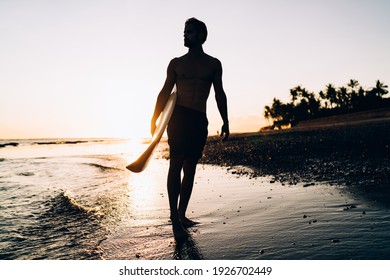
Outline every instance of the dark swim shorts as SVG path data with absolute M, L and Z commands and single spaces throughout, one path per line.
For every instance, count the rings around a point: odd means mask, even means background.
M 205 145 L 208 133 L 208 121 L 205 113 L 181 106 L 176 105 L 173 113 L 167 127 L 168 141 L 170 148 L 170 156 L 183 156 L 186 158 L 193 158 L 200 159 Z

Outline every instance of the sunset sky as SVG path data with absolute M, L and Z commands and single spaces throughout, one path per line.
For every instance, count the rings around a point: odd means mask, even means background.
M 0 138 L 97 137 L 129 137 L 148 136 L 150 120 L 158 93 L 165 79 L 167 65 L 172 58 L 185 54 L 187 50 L 183 45 L 184 20 L 194 16 L 206 23 L 210 34 L 203 48 L 207 53 L 220 59 L 224 70 L 223 79 L 227 98 L 232 132 L 255 131 L 266 124 L 263 116 L 263 107 L 271 103 L 274 97 L 287 101 L 290 88 L 301 85 L 314 92 L 322 91 L 329 82 L 340 87 L 355 79 L 365 88 L 372 87 L 378 79 L 389 86 L 390 81 L 390 1 L 369 0 L 282 1 L 242 0 L 238 1 L 208 0 L 185 1 L 181 0 L 149 1 L 113 0 L 0 0 Z M 208 104 L 209 128 L 210 134 L 215 134 L 222 124 L 216 106 L 213 89 Z

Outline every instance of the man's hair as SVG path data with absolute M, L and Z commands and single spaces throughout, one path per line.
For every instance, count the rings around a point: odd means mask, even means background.
M 185 22 L 185 26 L 192 24 L 195 28 L 198 33 L 200 33 L 204 35 L 203 37 L 202 44 L 206 41 L 208 33 L 207 28 L 204 22 L 201 21 L 193 17 L 192 17 Z

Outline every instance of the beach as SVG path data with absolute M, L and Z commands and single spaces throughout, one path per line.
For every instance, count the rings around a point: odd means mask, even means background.
M 167 157 L 168 145 L 162 140 L 145 171 L 137 174 L 126 171 L 125 166 L 139 155 L 145 144 L 125 139 L 85 139 L 5 140 L 0 142 L 0 205 L 2 213 L 0 220 L 0 259 L 43 259 L 170 260 L 178 259 L 233 260 L 346 260 L 390 259 L 389 166 L 389 122 L 382 122 L 366 125 L 328 127 L 232 135 L 230 142 L 220 142 L 217 137 L 210 137 L 197 170 L 193 194 L 187 215 L 200 223 L 189 229 L 189 240 L 177 243 L 172 236 L 166 187 L 166 176 L 169 164 Z
M 218 138 L 210 138 L 205 151 L 204 163 L 211 164 L 217 164 L 225 166 L 244 166 L 252 168 L 251 176 L 271 176 L 274 180 L 287 185 L 294 185 L 301 182 L 311 186 L 321 182 L 326 184 L 348 186 L 350 191 L 357 192 L 390 207 L 390 119 L 374 121 L 344 123 L 339 125 L 323 124 L 319 126 L 299 127 L 282 131 L 270 131 L 262 133 L 241 134 L 233 135 L 228 143 L 220 142 Z
M 307 260 L 390 259 L 390 245 L 388 228 L 390 224 L 390 214 L 387 208 L 355 196 L 343 187 L 320 184 L 308 187 L 301 183 L 290 186 L 283 185 L 269 177 L 251 178 L 247 176 L 238 175 L 238 170 L 201 165 L 197 172 L 195 189 L 189 208 L 189 217 L 201 223 L 189 229 L 190 237 L 186 242 L 178 243 L 173 240 L 169 221 L 167 220 L 166 197 L 164 187 L 159 188 L 159 195 L 155 198 L 159 203 L 162 216 L 155 216 L 156 201 L 152 204 L 147 201 L 140 207 L 145 220 L 151 222 L 136 228 L 130 225 L 122 228 L 101 244 L 104 252 L 103 257 L 107 259 L 145 259 L 224 260 Z M 154 168 L 162 171 L 161 167 L 154 166 L 146 171 L 155 174 Z

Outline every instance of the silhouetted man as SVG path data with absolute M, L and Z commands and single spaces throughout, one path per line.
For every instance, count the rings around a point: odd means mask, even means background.
M 170 208 L 170 217 L 172 222 L 173 232 L 176 239 L 182 239 L 188 236 L 185 229 L 196 223 L 186 217 L 186 212 L 192 191 L 197 163 L 201 157 L 208 133 L 207 126 L 206 105 L 212 84 L 213 85 L 217 104 L 223 123 L 221 135 L 225 141 L 229 135 L 229 128 L 226 97 L 222 83 L 222 66 L 219 60 L 208 55 L 204 52 L 202 46 L 207 37 L 207 29 L 204 23 L 194 18 L 190 18 L 185 22 L 184 39 L 184 45 L 190 50 L 185 55 L 171 60 L 168 66 L 166 80 L 162 89 L 158 96 L 153 116 L 151 122 L 151 133 L 156 130 L 156 122 L 175 84 L 177 91 L 177 100 L 175 108 L 167 129 L 170 152 L 170 163 L 167 184 Z M 181 179 L 181 170 L 184 174 Z

